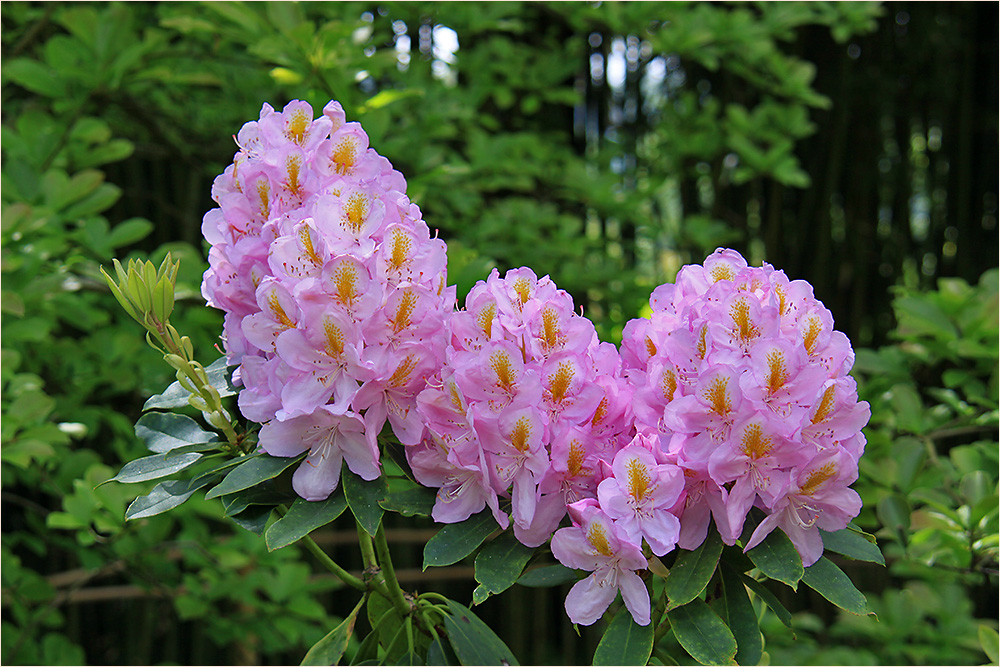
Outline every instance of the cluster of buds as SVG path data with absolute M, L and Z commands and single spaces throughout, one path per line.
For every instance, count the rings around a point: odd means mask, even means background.
M 169 252 L 157 269 L 152 262 L 131 260 L 125 269 L 117 259 L 112 260 L 118 282 L 101 268 L 101 272 L 115 297 L 126 313 L 147 330 L 147 343 L 162 354 L 169 365 L 176 370 L 178 383 L 189 392 L 188 403 L 203 413 L 207 422 L 224 433 L 231 448 L 237 448 L 239 441 L 229 414 L 224 408 L 218 391 L 211 383 L 206 370 L 194 357 L 193 346 L 188 336 L 181 336 L 169 320 L 174 308 L 176 281 L 179 262 L 173 262 Z
M 292 101 L 280 113 L 265 104 L 258 120 L 245 124 L 236 138 L 240 149 L 233 162 L 214 182 L 213 199 L 220 205 L 205 215 L 202 231 L 211 245 L 202 291 L 208 303 L 225 311 L 223 340 L 230 365 L 240 365 L 233 382 L 243 386 L 238 402 L 245 418 L 264 424 L 258 437 L 262 449 L 277 457 L 310 452 L 293 476 L 294 490 L 308 500 L 324 500 L 336 489 L 344 460 L 353 472 L 370 481 L 381 474 L 377 437 L 387 419 L 401 442 L 415 442 L 422 436 L 420 422 L 410 416 L 427 377 L 443 362 L 445 342 L 444 316 L 453 310 L 455 288 L 446 286 L 445 244 L 431 236 L 419 210 L 405 195 L 406 179 L 368 145 L 368 138 L 358 123 L 348 123 L 338 102 L 329 102 L 318 119 L 306 102 Z

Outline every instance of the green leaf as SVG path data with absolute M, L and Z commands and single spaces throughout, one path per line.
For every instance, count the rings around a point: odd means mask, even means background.
M 1000 651 L 998 651 L 998 644 L 1000 644 L 1000 636 L 997 631 L 985 625 L 978 625 L 978 638 L 981 646 L 991 665 L 996 665 L 1000 659 Z
M 429 566 L 444 566 L 454 564 L 470 554 L 498 527 L 489 508 L 487 508 L 463 522 L 446 525 L 428 541 L 423 550 L 423 567 L 424 571 Z
M 19 58 L 4 64 L 3 75 L 32 92 L 54 98 L 64 98 L 67 94 L 66 82 L 51 68 L 35 60 L 24 58 Z
M 728 665 L 733 663 L 737 649 L 737 643 L 729 629 L 714 611 L 702 599 L 696 599 L 683 606 L 668 611 L 667 615 L 676 638 L 683 648 L 699 663 L 707 665 Z
M 124 465 L 117 475 L 106 482 L 116 481 L 122 483 L 135 483 L 165 477 L 191 466 L 201 458 L 202 454 L 193 452 L 168 457 L 168 453 L 158 454 L 137 459 L 129 462 Z
M 272 506 L 293 500 L 295 496 L 286 491 L 278 491 L 273 483 L 263 483 L 235 493 L 220 496 L 224 510 L 224 516 L 231 517 L 240 514 L 250 507 L 256 505 L 267 505 Z
M 475 580 L 483 585 L 488 593 L 497 594 L 502 592 L 514 584 L 518 579 L 524 567 L 535 550 L 522 544 L 514 536 L 512 532 L 506 531 L 494 540 L 486 544 L 478 553 L 475 560 Z
M 623 604 L 608 626 L 595 651 L 592 665 L 645 665 L 649 659 L 653 648 L 654 629 L 652 623 L 642 626 L 636 623 L 627 608 Z
M 286 458 L 282 457 L 260 456 L 251 459 L 238 465 L 229 472 L 219 485 L 210 490 L 206 495 L 206 500 L 249 488 L 269 479 L 275 478 L 288 468 L 297 463 L 305 457 L 305 451 L 298 456 Z
M 324 501 L 310 502 L 298 497 L 285 515 L 269 527 L 265 535 L 265 542 L 269 551 L 273 551 L 294 543 L 314 530 L 331 522 L 340 516 L 347 507 L 347 502 L 344 494 L 335 492 L 331 497 Z
M 669 601 L 668 609 L 681 606 L 698 597 L 708 584 L 714 573 L 722 551 L 723 544 L 720 536 L 716 530 L 710 530 L 704 542 L 694 551 L 680 550 L 665 582 L 665 590 Z
M 272 506 L 265 506 L 263 507 L 253 507 L 237 515 L 229 517 L 239 526 L 259 536 L 263 534 L 272 510 Z
M 118 224 L 111 230 L 107 240 L 108 245 L 115 249 L 132 244 L 143 239 L 151 233 L 153 229 L 153 224 L 148 220 L 141 218 L 130 218 Z
M 910 525 L 910 509 L 909 504 L 905 498 L 898 494 L 894 494 L 882 498 L 876 506 L 876 512 L 879 519 L 885 527 L 898 534 L 905 543 L 906 535 Z
M 173 480 L 157 484 L 148 495 L 138 497 L 130 504 L 125 513 L 125 519 L 129 520 L 153 516 L 170 510 L 182 504 L 193 495 L 195 491 L 209 484 L 219 478 L 215 475 L 206 474 L 190 480 Z
M 459 665 L 458 659 L 455 655 L 451 647 L 450 643 L 442 641 L 441 637 L 437 637 L 431 643 L 428 650 L 426 661 L 428 665 Z
M 183 415 L 168 413 L 153 412 L 144 415 L 136 422 L 135 429 L 136 435 L 145 442 L 147 448 L 154 452 L 163 453 L 179 447 L 194 443 L 206 443 L 217 439 L 215 434 L 204 430 L 191 418 Z
M 516 583 L 523 586 L 535 588 L 551 587 L 575 581 L 579 578 L 576 571 L 559 564 L 546 566 L 538 567 L 527 571 L 518 579 Z
M 401 514 L 405 516 L 430 516 L 436 499 L 435 489 L 419 486 L 404 490 L 391 492 L 379 503 L 383 509 Z
M 183 388 L 179 382 L 175 381 L 161 394 L 154 395 L 147 400 L 143 407 L 143 411 L 154 409 L 170 409 L 187 406 L 190 392 Z M 221 357 L 205 368 L 209 382 L 219 393 L 221 398 L 234 395 L 238 392 L 228 383 L 229 373 L 225 357 Z
M 769 577 L 782 582 L 795 589 L 799 580 L 802 578 L 804 570 L 801 557 L 795 549 L 788 537 L 781 530 L 773 530 L 762 542 L 745 553 L 760 571 Z
M 834 532 L 829 532 L 819 529 L 825 549 L 848 557 L 857 560 L 876 563 L 884 566 L 885 562 L 882 554 L 876 543 L 874 537 L 858 529 L 849 526 L 841 530 Z
M 342 473 L 342 482 L 347 503 L 358 522 L 371 536 L 375 535 L 384 512 L 380 503 L 386 498 L 387 488 L 385 477 L 381 476 L 375 480 L 367 481 L 350 471 L 345 464 Z
M 869 612 L 866 598 L 853 584 L 848 576 L 838 567 L 825 557 L 822 557 L 805 571 L 802 581 L 819 593 L 829 601 L 841 608 L 854 614 L 863 615 Z
M 449 599 L 447 605 L 452 615 L 444 617 L 444 623 L 448 633 L 448 638 L 461 664 L 466 665 L 519 665 L 509 649 L 495 633 L 466 607 Z
M 762 655 L 763 643 L 757 617 L 742 579 L 741 574 L 727 564 L 723 562 L 720 567 L 722 589 L 721 608 L 716 608 L 723 621 L 729 628 L 737 642 L 738 649 L 735 660 L 741 665 L 755 665 L 759 663 Z
M 338 664 L 343 655 L 353 631 L 359 610 L 364 603 L 365 599 L 363 596 L 351 613 L 335 628 L 310 648 L 300 664 L 305 665 L 334 665 Z
M 764 602 L 785 626 L 791 628 L 791 614 L 781 603 L 775 595 L 762 583 L 752 578 L 745 574 L 741 574 L 741 580 L 748 588 Z

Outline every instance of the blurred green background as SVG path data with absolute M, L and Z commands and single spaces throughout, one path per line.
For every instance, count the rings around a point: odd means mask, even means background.
M 791 631 L 773 617 L 765 619 L 767 657 L 772 664 L 997 664 L 997 280 L 997 5 L 993 3 L 177 3 L 2 3 L 2 15 L 2 662 L 6 664 L 294 664 L 356 601 L 293 546 L 268 554 L 261 539 L 223 520 L 218 501 L 193 500 L 172 513 L 124 524 L 124 507 L 147 487 L 98 484 L 143 451 L 131 428 L 146 397 L 168 385 L 173 375 L 116 304 L 96 270 L 114 257 L 160 258 L 169 250 L 182 261 L 175 326 L 192 338 L 201 361 L 213 361 L 222 316 L 204 307 L 199 292 L 205 249 L 199 234 L 213 179 L 233 158 L 235 133 L 268 103 L 339 101 L 409 182 L 409 194 L 449 246 L 450 275 L 462 294 L 491 269 L 527 265 L 571 292 L 606 340 L 619 342 L 623 324 L 639 314 L 652 288 L 721 245 L 810 281 L 859 352 L 854 374 L 873 414 L 857 489 L 866 505 L 856 524 L 878 536 L 888 567 L 838 560 L 865 593 L 878 618 L 852 616 L 803 591 L 774 589 L 793 614 Z M 476 608 L 525 664 L 588 663 L 601 629 L 587 628 L 578 638 L 560 607 L 565 591 L 516 588 Z M 403 585 L 470 599 L 471 567 L 419 572 L 419 553 L 433 526 L 410 519 L 388 527 Z M 351 525 L 339 521 L 317 534 L 317 541 L 348 566 L 360 568 Z

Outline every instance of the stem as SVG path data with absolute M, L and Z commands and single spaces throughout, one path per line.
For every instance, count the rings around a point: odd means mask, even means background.
M 397 602 L 386 582 L 385 575 L 377 560 L 374 545 L 371 537 L 359 522 L 357 528 L 359 543 L 366 572 L 366 588 L 379 594 L 391 602 L 399 614 L 405 618 L 410 613 L 410 608 L 400 596 L 401 606 Z M 398 589 L 398 583 L 393 572 L 393 579 Z
M 307 535 L 302 539 L 306 547 L 326 568 L 346 584 L 362 592 L 366 592 L 368 588 L 363 580 L 351 574 L 335 562 L 322 549 L 310 536 Z M 275 508 L 283 518 L 287 514 L 287 509 L 280 505 Z
M 412 611 L 411 606 L 406 600 L 395 573 L 391 559 L 388 544 L 385 536 L 384 525 L 380 521 L 375 538 L 375 545 L 386 585 L 392 602 L 398 612 L 405 616 Z

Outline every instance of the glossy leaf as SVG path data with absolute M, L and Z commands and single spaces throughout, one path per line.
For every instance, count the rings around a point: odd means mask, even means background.
M 759 663 L 763 648 L 763 641 L 757 617 L 740 574 L 726 563 L 722 563 L 720 567 L 722 594 L 718 604 L 715 608 L 736 639 L 738 648 L 735 660 L 742 665 L 755 665 Z
M 702 599 L 695 599 L 685 605 L 668 611 L 667 615 L 676 638 L 683 648 L 699 663 L 707 665 L 731 665 L 737 652 L 737 643 L 732 633 L 719 616 Z
M 822 557 L 805 571 L 802 581 L 822 595 L 826 599 L 841 608 L 854 614 L 863 615 L 869 612 L 866 598 L 854 585 L 846 574 L 826 557 Z
M 265 535 L 265 541 L 268 549 L 272 551 L 294 543 L 314 530 L 327 524 L 338 518 L 348 506 L 344 493 L 336 492 L 325 501 L 311 502 L 298 497 L 284 516 L 269 527 Z
M 230 517 L 241 513 L 251 506 L 268 505 L 274 506 L 286 502 L 291 502 L 296 497 L 287 491 L 282 491 L 275 488 L 273 484 L 263 483 L 232 494 L 221 496 L 225 516 Z
M 349 640 L 353 632 L 358 613 L 365 600 L 363 597 L 347 617 L 335 628 L 311 647 L 300 664 L 305 665 L 334 665 L 338 664 L 346 649 Z
M 791 628 L 791 613 L 785 608 L 774 594 L 762 583 L 744 574 L 741 574 L 741 581 L 756 595 L 764 602 L 785 626 Z
M 652 623 L 642 626 L 636 623 L 627 608 L 623 605 L 616 614 L 603 635 L 594 653 L 593 665 L 646 665 L 653 650 L 654 628 Z
M 775 529 L 762 542 L 746 553 L 760 571 L 769 577 L 782 582 L 796 590 L 798 581 L 802 578 L 804 569 L 802 563 L 801 557 L 795 549 L 790 540 L 782 531 Z
M 534 553 L 534 549 L 521 544 L 510 531 L 503 533 L 497 538 L 486 544 L 478 553 L 475 560 L 475 580 L 483 585 L 488 592 L 494 594 L 501 593 L 517 581 L 528 561 Z
M 448 633 L 448 637 L 458 659 L 464 665 L 515 665 L 519 664 L 509 649 L 495 633 L 466 607 L 452 600 L 448 600 L 448 605 L 451 615 L 445 616 L 444 623 Z
M 384 510 L 379 503 L 385 499 L 387 492 L 387 488 L 384 476 L 371 481 L 364 480 L 344 466 L 342 473 L 342 482 L 347 503 L 358 522 L 370 535 L 374 536 L 380 523 Z
M 108 480 L 123 483 L 136 483 L 165 477 L 184 469 L 194 464 L 203 456 L 199 453 L 190 452 L 169 458 L 166 453 L 136 459 L 125 464 L 115 477 Z
M 883 555 L 875 542 L 875 537 L 850 526 L 841 530 L 833 532 L 820 531 L 825 549 L 848 557 L 857 560 L 876 563 L 885 566 Z
M 255 457 L 238 465 L 229 472 L 220 484 L 209 491 L 206 495 L 206 500 L 223 495 L 237 492 L 278 476 L 285 470 L 299 462 L 305 456 L 304 452 L 301 456 L 287 458 L 266 456 Z
M 560 564 L 555 564 L 546 566 L 534 568 L 523 573 L 516 583 L 523 586 L 535 588 L 539 588 L 550 587 L 576 581 L 578 576 L 575 570 L 566 567 Z
M 130 504 L 125 513 L 125 519 L 129 520 L 153 516 L 170 510 L 182 504 L 193 495 L 195 491 L 206 486 L 218 478 L 214 475 L 206 474 L 194 479 L 184 480 L 173 480 L 157 484 L 148 495 L 138 497 Z
M 272 506 L 253 506 L 234 516 L 229 517 L 239 526 L 259 536 L 263 535 L 272 510 Z
M 473 552 L 498 526 L 490 510 L 487 508 L 463 522 L 446 525 L 428 541 L 423 550 L 423 567 L 424 571 L 429 566 L 444 566 L 454 564 Z
M 399 513 L 405 516 L 430 516 L 436 499 L 435 490 L 420 486 L 398 491 L 389 492 L 379 503 L 384 510 Z
M 147 448 L 154 452 L 164 453 L 178 447 L 194 443 L 205 443 L 218 439 L 215 434 L 204 430 L 192 419 L 184 415 L 169 413 L 152 412 L 144 415 L 136 422 L 135 429 L 136 435 L 145 442 Z
M 717 531 L 711 529 L 704 542 L 694 551 L 680 550 L 666 580 L 665 585 L 669 609 L 681 606 L 698 597 L 708 584 L 714 573 L 722 551 L 722 541 Z

